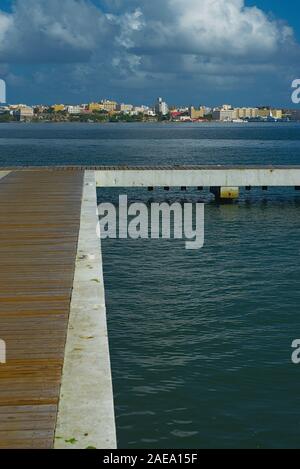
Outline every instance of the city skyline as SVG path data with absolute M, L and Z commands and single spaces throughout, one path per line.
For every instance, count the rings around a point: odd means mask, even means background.
M 247 107 L 245 106 L 235 107 L 229 104 L 224 104 L 217 107 L 211 107 L 203 105 L 197 106 L 193 105 L 187 106 L 170 106 L 163 98 L 158 97 L 153 106 L 140 105 L 138 106 L 128 103 L 119 103 L 115 101 L 105 99 L 89 103 L 72 105 L 68 104 L 64 104 L 40 105 L 30 106 L 26 104 L 8 104 L 0 107 L 0 122 L 27 121 L 47 121 L 64 122 L 68 121 L 93 122 L 105 122 L 136 121 L 140 122 L 159 121 L 184 122 L 199 122 L 218 121 L 227 122 L 260 121 L 270 121 L 274 122 L 287 121 L 300 121 L 300 110 L 295 110 L 281 109 L 269 106 L 265 107 Z
M 170 103 L 182 104 L 202 101 L 202 97 L 213 106 L 223 101 L 238 105 L 252 106 L 258 103 L 270 103 L 277 107 L 293 107 L 290 98 L 290 83 L 297 77 L 300 54 L 300 27 L 297 22 L 300 6 L 295 3 L 287 8 L 278 0 L 165 0 L 162 6 L 161 1 L 129 0 L 125 4 L 116 0 L 66 0 L 62 3 L 58 0 L 2 0 L 0 10 L 0 77 L 6 80 L 8 87 L 8 102 L 46 103 L 63 102 L 93 102 L 99 94 L 119 101 L 152 104 L 152 96 L 166 95 Z
M 277 106 L 273 103 L 269 102 L 253 103 L 249 105 L 244 102 L 240 102 L 236 104 L 230 103 L 224 99 L 216 104 L 213 104 L 203 100 L 195 98 L 188 102 L 182 103 L 170 102 L 167 96 L 160 95 L 147 102 L 139 102 L 137 99 L 132 101 L 128 98 L 123 100 L 109 96 L 103 97 L 96 96 L 95 98 L 90 100 L 84 99 L 81 101 L 72 101 L 64 100 L 51 102 L 43 100 L 34 102 L 27 102 L 25 99 L 13 102 L 8 100 L 5 102 L 0 102 L 0 107 L 26 105 L 32 107 L 42 106 L 51 107 L 63 105 L 64 106 L 86 106 L 94 104 L 107 103 L 111 102 L 121 106 L 146 107 L 155 109 L 158 100 L 162 100 L 163 104 L 167 104 L 168 108 L 172 109 L 181 108 L 199 107 L 203 106 L 212 109 L 220 108 L 223 106 L 230 106 L 233 108 L 253 108 L 288 109 L 300 110 L 299 104 L 295 104 L 291 100 L 293 89 L 291 88 L 289 92 L 290 99 L 290 103 L 287 103 L 287 106 Z

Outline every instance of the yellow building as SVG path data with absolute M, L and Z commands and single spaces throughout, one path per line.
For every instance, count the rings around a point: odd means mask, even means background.
M 266 118 L 270 116 L 270 108 L 259 108 L 258 111 L 258 116 L 264 118 Z
M 65 106 L 62 104 L 55 104 L 52 108 L 54 112 L 60 112 L 65 110 Z
M 96 111 L 100 111 L 102 108 L 100 103 L 93 103 L 95 102 L 88 104 L 88 110 L 91 112 Z
M 19 121 L 28 121 L 33 119 L 34 115 L 34 110 L 32 107 L 28 106 L 20 106 L 19 108 L 14 111 L 14 115 L 17 119 Z
M 192 106 L 190 109 L 190 115 L 191 119 L 200 119 L 204 118 L 206 112 L 206 108 L 205 107 L 201 107 L 197 109 Z
M 277 119 L 282 119 L 283 115 L 283 111 L 280 109 L 281 110 L 277 109 L 273 109 L 272 112 L 273 117 Z
M 117 109 L 117 102 L 108 100 L 102 100 L 100 104 L 100 110 L 103 110 L 110 113 L 111 112 L 115 112 Z
M 261 109 L 258 109 L 258 116 L 264 118 L 272 117 L 276 119 L 282 119 L 283 114 L 282 110 L 278 109 L 263 108 L 259 108 Z
M 255 118 L 258 116 L 258 108 L 250 108 L 245 107 L 241 108 L 236 108 L 237 116 L 238 119 Z

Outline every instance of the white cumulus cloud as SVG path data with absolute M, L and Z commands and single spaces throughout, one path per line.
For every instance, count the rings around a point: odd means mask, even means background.
M 16 0 L 12 14 L 0 15 L 0 35 L 2 39 L 0 43 L 0 61 L 15 62 L 66 62 L 84 60 L 100 45 L 105 43 L 106 39 L 110 34 L 109 23 L 103 13 L 91 3 L 84 0 Z
M 154 53 L 155 51 L 202 55 L 210 57 L 238 57 L 250 60 L 270 57 L 279 52 L 284 44 L 294 44 L 294 36 L 292 28 L 277 21 L 272 20 L 261 10 L 255 7 L 245 7 L 244 0 L 165 0 L 164 9 L 161 15 L 155 8 L 156 4 L 152 2 L 153 10 L 144 4 L 141 9 L 145 18 L 144 26 L 139 34 L 135 34 L 135 42 L 136 50 L 142 53 Z
M 39 86 L 46 82 L 64 76 L 79 89 L 86 89 L 84 83 L 91 89 L 98 80 L 107 86 L 134 88 L 152 87 L 155 81 L 159 84 L 172 82 L 172 86 L 186 86 L 185 80 L 193 80 L 206 86 L 213 81 L 219 84 L 232 82 L 236 86 L 238 78 L 246 75 L 256 77 L 292 72 L 299 59 L 299 48 L 292 28 L 281 21 L 270 17 L 258 7 L 245 7 L 245 0 L 125 0 L 103 0 L 99 2 L 87 0 L 15 0 L 11 14 L 0 10 L 0 65 L 12 67 L 6 74 L 16 77 L 15 66 L 22 63 L 35 68 L 32 76 Z M 48 63 L 49 69 L 40 69 Z M 82 87 L 78 86 L 82 76 Z M 105 5 L 101 10 L 100 4 Z

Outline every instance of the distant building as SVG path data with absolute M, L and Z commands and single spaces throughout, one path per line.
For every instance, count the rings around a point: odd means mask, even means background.
M 134 106 L 131 112 L 131 116 L 132 115 L 144 114 L 148 108 L 145 106 Z
M 25 104 L 10 104 L 9 106 L 10 110 L 15 111 L 21 108 L 24 108 L 29 107 Z
M 101 104 L 99 103 L 91 102 L 93 103 L 89 103 L 87 107 L 88 111 L 92 112 L 95 111 L 100 111 L 101 109 Z
M 258 108 L 244 107 L 242 108 L 235 108 L 235 109 L 237 113 L 237 118 L 240 119 L 247 119 L 256 118 L 258 115 Z
M 4 106 L 0 106 L 0 114 L 8 113 L 10 112 L 10 108 L 8 106 L 2 105 Z
M 233 109 L 233 108 L 232 106 L 228 104 L 224 104 L 221 109 L 225 111 L 228 111 Z
M 189 110 L 189 114 L 191 119 L 195 120 L 199 119 L 203 119 L 206 113 L 206 108 L 202 106 L 198 108 L 198 109 L 192 106 L 191 106 Z
M 176 110 L 172 110 L 170 113 L 172 119 L 175 120 L 179 119 L 179 118 L 182 114 L 182 113 Z
M 155 110 L 152 108 L 148 108 L 145 112 L 144 114 L 149 117 L 155 117 L 156 115 Z
M 283 111 L 280 109 L 273 109 L 271 110 L 273 118 L 280 119 L 284 118 L 283 117 Z
M 187 107 L 180 107 L 176 109 L 177 111 L 182 113 L 190 111 L 189 110 L 189 108 Z
M 237 111 L 234 109 L 229 105 L 224 105 L 220 108 L 215 108 L 212 113 L 212 116 L 213 120 L 224 121 L 222 122 L 231 121 L 237 119 Z
M 82 113 L 83 111 L 82 107 L 78 105 L 71 105 L 67 106 L 67 112 L 71 115 L 78 115 Z
M 116 110 L 123 113 L 130 113 L 133 109 L 133 105 L 129 104 L 120 103 L 122 104 L 118 104 Z
M 268 107 L 256 108 L 258 107 L 248 107 L 234 108 L 229 105 L 224 105 L 220 108 L 215 108 L 213 111 L 212 116 L 214 120 L 225 121 L 232 121 L 238 119 L 244 119 L 242 120 L 259 118 L 264 119 L 272 118 L 275 119 L 282 119 L 283 115 L 282 110 L 276 109 L 272 109 Z
M 26 106 L 22 106 L 12 112 L 14 116 L 15 116 L 18 121 L 29 121 L 33 119 L 34 115 L 34 111 L 32 107 Z
M 45 105 L 35 105 L 34 108 L 34 112 L 37 114 L 41 114 L 49 111 L 50 107 Z M 53 110 L 53 106 L 51 109 Z
M 260 107 L 262 108 L 258 108 L 258 117 L 266 118 L 270 116 L 270 108 L 268 107 Z
M 263 108 L 258 108 L 258 117 L 265 118 L 265 119 L 267 118 L 282 119 L 283 115 L 283 113 L 281 109 L 273 109 L 269 107 L 261 107 Z
M 65 110 L 65 105 L 61 104 L 55 104 L 52 108 L 54 112 L 61 112 Z
M 164 116 L 168 114 L 169 113 L 169 109 L 167 103 L 163 101 L 164 100 L 160 97 L 159 97 L 156 102 L 155 107 L 155 113 L 158 115 L 162 115 Z
M 102 100 L 100 104 L 100 110 L 101 110 L 105 111 L 109 113 L 114 112 L 117 110 L 117 102 L 108 100 Z

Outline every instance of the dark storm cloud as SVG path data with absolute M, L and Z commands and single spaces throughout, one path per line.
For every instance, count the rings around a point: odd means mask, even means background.
M 0 49 L 0 61 L 14 63 L 25 62 L 29 63 L 36 62 L 46 63 L 51 62 L 69 62 L 88 61 L 93 52 L 100 46 L 105 46 L 107 39 L 113 35 L 114 30 L 100 10 L 90 3 L 84 1 L 66 0 L 18 0 L 15 4 L 13 14 L 2 14 L 0 18 L 0 32 L 1 36 Z
M 50 85 L 49 80 L 63 80 L 80 94 L 89 89 L 99 90 L 99 82 L 109 93 L 109 82 L 112 90 L 123 89 L 138 89 L 155 87 L 156 82 L 163 86 L 172 83 L 170 87 L 176 92 L 176 82 L 179 89 L 187 79 L 194 88 L 200 85 L 207 88 L 216 84 L 219 89 L 237 86 L 238 80 L 242 77 L 249 82 L 275 74 L 285 80 L 292 74 L 299 59 L 299 47 L 295 40 L 293 31 L 288 25 L 270 18 L 259 8 L 246 8 L 243 0 L 98 0 L 15 0 L 12 13 L 0 12 L 0 63 L 8 65 L 7 76 L 14 77 L 14 83 L 18 83 L 15 68 L 22 63 L 30 66 L 31 77 L 38 87 Z M 50 65 L 44 70 L 41 65 Z M 22 76 L 18 82 L 22 87 Z

